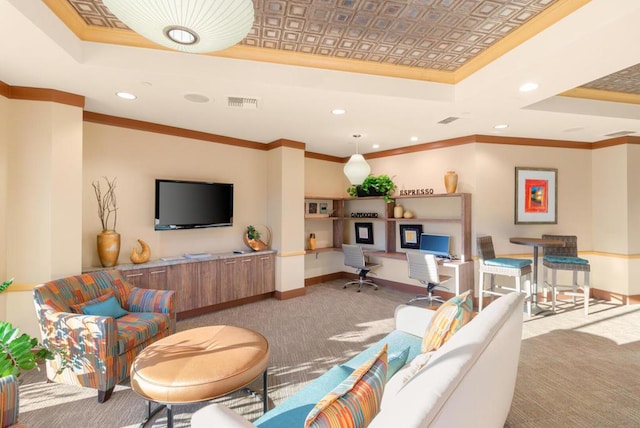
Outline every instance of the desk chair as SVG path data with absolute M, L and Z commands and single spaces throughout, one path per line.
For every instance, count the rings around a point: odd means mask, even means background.
M 408 304 L 421 300 L 426 300 L 430 306 L 435 302 L 444 303 L 444 299 L 438 296 L 434 296 L 432 292 L 434 288 L 438 287 L 441 283 L 451 278 L 448 276 L 440 276 L 438 270 L 438 263 L 435 255 L 422 253 L 408 252 L 406 254 L 408 264 L 409 278 L 416 279 L 427 288 L 427 295 L 419 295 L 409 300 Z
M 348 285 L 358 284 L 358 288 L 357 291 L 360 292 L 363 285 L 367 285 L 371 286 L 376 290 L 378 289 L 377 285 L 365 276 L 373 269 L 379 266 L 379 265 L 367 262 L 364 255 L 362 247 L 355 245 L 343 244 L 342 248 L 344 256 L 344 265 L 355 268 L 358 275 L 358 280 L 349 281 L 342 287 L 346 289 Z
M 543 235 L 542 239 L 551 239 L 565 241 L 565 247 L 545 247 L 543 250 L 543 270 L 544 292 L 545 303 L 547 300 L 547 286 L 551 287 L 552 295 L 552 309 L 555 313 L 556 303 L 556 294 L 572 295 L 573 304 L 576 305 L 576 296 L 583 296 L 584 300 L 584 316 L 588 315 L 589 311 L 590 285 L 589 279 L 590 273 L 590 266 L 588 260 L 577 257 L 577 237 L 572 235 Z M 573 275 L 573 280 L 571 285 L 561 285 L 557 283 L 557 273 L 562 270 L 571 271 Z M 583 272 L 583 286 L 578 285 L 578 272 Z M 548 273 L 551 272 L 551 282 L 548 281 Z
M 486 294 L 492 297 L 515 291 L 526 294 L 527 312 L 531 317 L 531 294 L 530 290 L 532 267 L 532 260 L 527 259 L 507 258 L 496 258 L 491 236 L 482 236 L 477 238 L 477 245 L 479 253 L 479 276 L 478 310 L 482 312 L 484 295 Z M 515 287 L 496 286 L 495 281 L 495 275 L 500 275 L 515 278 Z M 484 289 L 484 280 L 485 274 L 490 274 L 490 289 Z M 523 290 L 521 281 L 523 276 L 529 279 L 529 287 Z

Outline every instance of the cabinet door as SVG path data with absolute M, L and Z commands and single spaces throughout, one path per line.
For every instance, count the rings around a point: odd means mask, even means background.
M 176 308 L 177 312 L 187 311 L 197 307 L 197 277 L 198 271 L 197 267 L 198 263 L 185 263 L 183 264 L 172 265 L 167 267 L 167 288 L 176 291 Z
M 204 307 L 216 304 L 220 302 L 219 291 L 219 260 L 212 261 L 204 261 L 196 264 L 199 264 L 197 283 L 197 301 L 194 302 L 196 308 Z
M 256 285 L 255 294 L 262 294 L 275 291 L 275 257 L 272 253 L 267 255 L 261 255 L 257 256 L 255 283 Z
M 148 288 L 152 289 L 161 290 L 167 290 L 167 269 L 164 267 L 157 268 L 151 268 L 147 269 L 148 273 L 147 275 L 148 281 Z
M 149 288 L 149 269 L 133 269 L 131 270 L 122 271 L 122 273 L 125 277 L 129 283 L 136 287 L 143 288 Z
M 246 257 L 240 257 L 221 260 L 220 269 L 220 294 L 221 302 L 225 302 L 251 296 L 255 294 L 253 281 L 255 269 L 254 270 L 256 260 L 255 256 L 250 256 Z

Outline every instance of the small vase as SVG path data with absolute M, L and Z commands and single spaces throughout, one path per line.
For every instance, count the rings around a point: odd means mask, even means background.
M 457 189 L 458 180 L 458 176 L 456 172 L 454 171 L 449 171 L 445 174 L 444 179 L 444 181 L 447 194 L 448 193 L 455 193 Z
M 394 218 L 403 218 L 404 213 L 404 209 L 402 205 L 398 204 L 396 204 L 394 208 Z
M 314 233 L 311 233 L 309 238 L 308 241 L 308 245 L 310 250 L 315 250 L 316 248 L 316 238 Z
M 410 219 L 414 217 L 414 215 L 412 211 L 407 210 L 407 211 L 404 212 L 403 218 L 408 219 Z
M 97 248 L 100 261 L 103 267 L 112 267 L 117 265 L 120 249 L 120 234 L 113 230 L 106 230 L 97 235 Z

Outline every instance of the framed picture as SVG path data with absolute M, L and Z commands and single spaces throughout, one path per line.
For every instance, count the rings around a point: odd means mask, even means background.
M 373 233 L 373 223 L 355 223 L 355 239 L 356 243 L 361 244 L 374 244 Z
M 416 249 L 420 249 L 420 237 L 422 233 L 423 229 L 422 225 L 406 225 L 400 224 L 400 240 L 401 248 Z
M 319 213 L 322 214 L 328 214 L 328 204 L 326 203 L 319 203 Z
M 557 169 L 549 168 L 541 168 L 515 167 L 515 201 L 514 224 L 557 224 Z
M 308 214 L 317 214 L 318 212 L 318 203 L 314 202 L 310 202 L 309 204 L 308 202 Z

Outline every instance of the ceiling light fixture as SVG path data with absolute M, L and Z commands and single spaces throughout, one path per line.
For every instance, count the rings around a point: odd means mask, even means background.
M 537 89 L 540 86 L 536 83 L 530 82 L 524 84 L 519 88 L 520 92 L 529 92 Z
M 410 136 L 410 141 L 415 142 L 416 142 L 418 141 L 418 137 L 416 136 L 412 136 L 411 138 Z
M 138 97 L 131 93 L 125 92 L 119 91 L 121 92 L 117 92 L 116 95 L 121 98 L 128 100 L 134 100 Z
M 496 125 L 495 124 L 494 129 L 504 129 L 508 128 L 508 125 L 506 124 L 498 124 L 500 125 Z
M 331 110 L 331 112 L 334 115 L 343 115 L 347 112 L 346 111 L 345 109 L 341 109 L 338 108 Z
M 345 175 L 349 180 L 352 185 L 361 185 L 372 169 L 361 154 L 358 154 L 358 140 L 361 136 L 361 134 L 353 134 L 354 139 L 356 139 L 356 153 L 351 156 L 349 160 L 345 165 L 343 170 Z
M 237 44 L 246 37 L 254 22 L 254 8 L 252 0 L 103 0 L 104 5 L 120 20 L 133 30 L 148 39 L 165 47 L 189 53 L 200 53 L 218 51 Z

